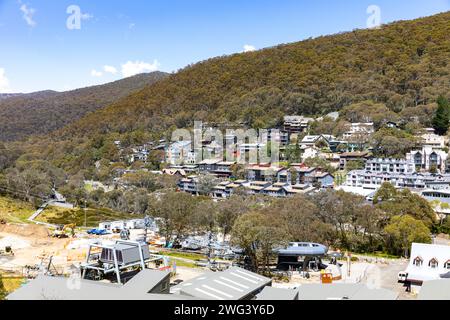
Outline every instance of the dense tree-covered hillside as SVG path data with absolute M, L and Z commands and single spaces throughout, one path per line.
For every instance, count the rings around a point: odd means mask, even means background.
M 4 141 L 21 139 L 31 135 L 44 134 L 63 127 L 81 118 L 87 114 L 109 105 L 119 99 L 143 88 L 144 87 L 162 79 L 168 75 L 160 72 L 143 74 L 121 80 L 103 85 L 90 87 L 67 92 L 46 91 L 22 95 L 6 95 L 0 96 L 0 140 Z
M 383 103 L 394 112 L 435 102 L 440 94 L 448 96 L 450 89 L 450 12 L 412 21 L 397 22 L 375 30 L 361 30 L 284 45 L 259 51 L 216 58 L 193 65 L 164 80 L 85 118 L 66 130 L 66 138 L 77 132 L 82 134 L 103 133 L 113 131 L 125 132 L 139 129 L 158 130 L 174 125 L 181 127 L 188 125 L 193 119 L 215 121 L 244 121 L 256 127 L 271 125 L 277 122 L 283 113 L 312 115 L 328 113 L 353 103 L 368 100 Z
M 94 162 L 100 160 L 117 160 L 117 150 L 114 145 L 114 139 L 120 139 L 128 144 L 144 142 L 150 135 L 170 132 L 170 128 L 190 126 L 194 120 L 214 122 L 244 122 L 256 128 L 277 125 L 284 114 L 322 115 L 335 110 L 358 110 L 370 101 L 372 112 L 378 119 L 380 110 L 387 116 L 424 120 L 423 125 L 429 125 L 437 106 L 435 102 L 439 96 L 448 97 L 450 92 L 450 12 L 411 21 L 398 22 L 372 30 L 361 30 L 313 39 L 266 49 L 260 51 L 215 58 L 190 66 L 107 107 L 92 113 L 70 125 L 53 133 L 46 138 L 32 139 L 27 143 L 9 148 L 13 150 L 22 149 L 22 159 L 45 159 L 75 175 L 81 169 L 92 170 Z

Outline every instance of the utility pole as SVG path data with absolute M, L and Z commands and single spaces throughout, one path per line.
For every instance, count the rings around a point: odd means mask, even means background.
M 86 229 L 87 227 L 87 202 L 88 201 L 84 200 L 84 225 Z
M 151 221 L 149 216 L 147 216 L 149 215 L 145 216 L 144 220 L 145 230 L 144 242 L 147 243 L 148 234 L 148 230 L 151 226 Z
M 208 265 L 211 266 L 212 252 L 212 232 L 209 232 L 208 237 Z
M 351 275 L 351 253 L 347 253 L 347 261 L 348 277 L 352 276 Z

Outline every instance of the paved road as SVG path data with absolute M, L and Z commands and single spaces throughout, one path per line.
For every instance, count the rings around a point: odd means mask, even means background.
M 406 288 L 401 284 L 398 283 L 398 273 L 407 269 L 408 261 L 403 259 L 401 260 L 391 260 L 386 264 L 374 264 L 368 271 L 367 278 L 365 282 L 369 285 L 373 284 L 373 285 L 399 293 L 399 300 L 413 300 L 417 298 L 406 292 Z

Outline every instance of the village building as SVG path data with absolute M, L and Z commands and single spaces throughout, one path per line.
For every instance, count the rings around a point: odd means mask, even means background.
M 281 183 L 296 184 L 317 185 L 321 188 L 331 188 L 334 184 L 334 177 L 330 173 L 322 171 L 317 168 L 313 168 L 307 167 L 302 164 L 292 164 L 290 168 L 284 168 L 278 172 L 277 177 L 277 181 Z
M 169 166 L 169 168 L 161 170 L 163 174 L 176 175 L 181 175 L 185 174 L 186 176 L 189 175 L 195 174 L 199 172 L 199 168 L 198 165 L 194 164 L 188 164 L 184 165 L 173 165 Z
M 278 180 L 279 174 L 284 171 L 283 170 L 284 168 L 273 166 L 270 164 L 261 164 L 257 165 L 252 165 L 248 166 L 245 170 L 246 172 L 247 178 L 250 182 L 251 181 L 277 182 Z
M 299 194 L 303 194 L 304 195 L 309 194 L 316 190 L 317 189 L 312 186 L 304 184 L 295 184 L 297 185 L 293 185 L 286 187 L 285 186 L 286 193 L 287 191 L 287 196 L 294 196 Z
M 187 172 L 183 169 L 179 168 L 181 169 L 172 168 L 169 168 L 161 170 L 162 174 L 173 176 L 180 178 L 180 179 L 185 177 L 187 176 Z
M 224 146 L 227 147 L 231 147 L 236 145 L 237 143 L 237 137 L 235 133 L 231 131 L 228 131 L 224 136 Z
M 431 190 L 424 190 L 419 194 L 426 199 L 431 202 L 435 201 L 439 201 L 441 203 L 445 203 L 450 204 L 450 189 L 445 189 L 435 190 L 429 189 Z
M 177 185 L 178 185 L 179 190 L 185 192 L 190 193 L 194 195 L 197 195 L 198 193 L 198 176 L 189 176 L 191 177 L 187 177 L 180 180 Z
M 312 167 L 308 167 L 302 164 L 292 164 L 289 170 L 288 168 L 287 170 L 290 175 L 288 181 L 292 181 L 292 184 L 306 184 L 311 181 L 312 181 L 315 174 L 318 170 L 317 168 Z M 295 170 L 295 179 L 292 179 L 292 175 L 291 170 Z
M 416 168 L 414 162 L 411 160 L 402 159 L 384 158 L 375 158 L 369 159 L 366 163 L 365 170 L 374 173 L 403 173 L 407 174 L 416 172 Z
M 326 149 L 332 152 L 337 152 L 338 150 L 339 145 L 342 145 L 347 143 L 339 140 L 335 137 L 331 135 L 309 135 L 304 137 L 300 143 L 300 148 L 305 149 L 309 147 L 315 147 L 321 149 Z
M 171 288 L 171 294 L 199 299 L 208 300 L 252 300 L 267 286 L 272 286 L 272 280 L 241 268 L 231 267 L 225 271 L 219 272 L 209 272 L 188 281 L 182 283 Z
M 355 170 L 348 173 L 345 186 L 366 189 L 376 190 L 380 188 L 383 183 L 391 183 L 394 187 L 401 188 L 415 189 L 418 190 L 431 189 L 438 190 L 450 188 L 450 174 L 442 174 L 420 173 L 415 172 L 413 173 L 401 173 L 379 172 L 375 172 L 364 170 Z
M 277 265 L 277 269 L 285 271 L 292 270 L 300 270 L 304 271 L 313 270 L 317 271 L 324 268 L 321 259 L 325 257 L 328 251 L 328 247 L 321 244 L 304 242 L 293 242 L 288 244 L 288 248 L 279 249 L 277 252 L 278 258 Z
M 341 170 L 345 170 L 349 162 L 361 162 L 365 168 L 367 160 L 371 159 L 372 157 L 371 153 L 367 151 L 363 151 L 365 152 L 349 152 L 343 153 L 339 155 L 339 169 Z
M 400 127 L 398 123 L 393 121 L 387 121 L 385 125 L 385 127 L 392 129 L 399 129 Z
M 199 172 L 212 174 L 218 177 L 225 178 L 230 178 L 232 175 L 232 167 L 237 163 L 235 162 L 228 162 L 217 159 L 206 159 L 204 160 L 198 164 L 199 170 Z
M 271 182 L 263 181 L 251 181 L 250 184 L 247 189 L 248 189 L 249 194 L 261 194 L 264 189 L 271 187 L 272 183 Z
M 134 148 L 132 149 L 133 153 L 130 155 L 129 159 L 130 163 L 135 163 L 133 162 L 141 161 L 145 163 L 147 162 L 150 151 L 144 146 L 140 146 L 142 147 Z
M 239 160 L 247 162 L 256 161 L 258 156 L 259 156 L 260 152 L 266 148 L 266 143 L 244 143 L 242 144 L 238 144 L 238 158 Z M 252 160 L 251 157 L 255 157 Z
M 350 126 L 349 130 L 344 133 L 343 135 L 343 139 L 346 140 L 359 140 L 362 142 L 366 142 L 371 135 L 375 132 L 374 125 L 374 123 L 370 122 L 368 123 L 351 123 Z
M 331 174 L 327 172 L 317 172 L 312 176 L 312 180 L 306 181 L 308 184 L 308 181 L 310 185 L 316 186 L 316 185 L 320 188 L 333 188 L 334 186 L 334 176 Z
M 68 285 L 68 279 L 64 277 L 56 277 L 41 275 L 36 278 L 12 293 L 6 298 L 9 300 L 110 300 L 114 301 L 125 300 L 175 300 L 182 299 L 182 297 L 169 294 L 170 273 L 166 271 L 153 270 L 145 269 L 140 272 L 124 285 L 81 279 L 79 281 L 79 288 L 77 289 Z M 190 297 L 184 297 L 185 300 Z
M 436 171 L 442 173 L 446 173 L 447 165 L 448 153 L 441 150 L 435 149 L 430 146 L 425 146 L 420 150 L 412 151 L 406 155 L 406 160 L 410 162 L 414 162 L 417 171 L 423 170 L 428 171 Z
M 285 189 L 289 186 L 288 185 L 287 183 L 276 183 L 266 188 L 261 191 L 262 194 L 267 195 L 273 197 L 283 198 L 287 196 L 288 194 L 287 190 Z
M 170 144 L 166 150 L 166 163 L 173 165 L 188 164 L 196 164 L 196 154 L 192 150 L 192 141 L 179 141 L 174 143 Z
M 212 193 L 212 197 L 218 199 L 222 199 L 229 198 L 233 194 L 236 189 L 241 188 L 247 188 L 251 184 L 245 180 L 237 180 L 235 181 L 225 181 L 221 182 L 218 186 L 214 187 Z
M 278 143 L 280 147 L 285 147 L 289 145 L 291 136 L 290 136 L 289 132 L 282 130 L 274 128 L 268 128 L 270 129 L 266 129 L 266 133 L 264 133 L 261 137 L 261 141 L 266 143 L 269 142 L 274 143 Z
M 290 134 L 297 134 L 305 132 L 307 132 L 309 128 L 310 124 L 310 123 L 314 121 L 314 119 L 301 116 L 285 116 L 284 119 L 283 130 Z
M 412 245 L 409 265 L 404 272 L 399 273 L 399 281 L 406 283 L 408 285 L 416 288 L 422 286 L 424 282 L 432 280 L 446 279 L 450 279 L 450 246 L 418 243 L 413 243 Z

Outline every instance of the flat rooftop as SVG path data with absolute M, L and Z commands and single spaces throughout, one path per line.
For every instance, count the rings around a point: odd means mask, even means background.
M 201 299 L 210 300 L 243 300 L 252 295 L 257 293 L 265 287 L 271 285 L 272 280 L 241 268 L 233 267 L 222 272 L 210 272 L 191 280 L 182 283 L 172 288 L 171 292 L 194 297 Z
M 87 280 L 75 279 L 60 277 L 53 277 L 41 275 L 36 278 L 12 293 L 6 298 L 9 300 L 180 300 L 193 299 L 193 297 L 180 296 L 167 294 L 149 294 L 159 283 L 169 276 L 168 272 L 156 270 L 145 270 L 137 274 L 134 279 L 123 285 Z

